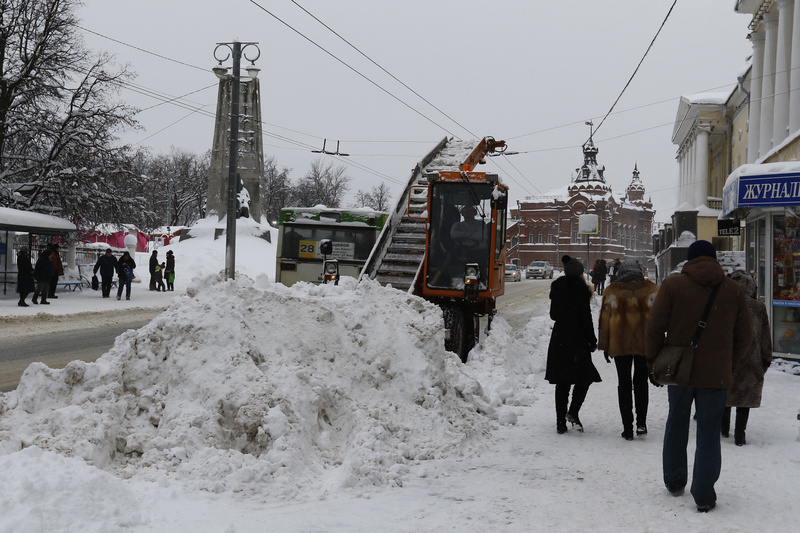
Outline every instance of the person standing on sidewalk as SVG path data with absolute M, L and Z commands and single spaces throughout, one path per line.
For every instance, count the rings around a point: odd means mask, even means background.
M 748 350 L 752 337 L 751 321 L 744 293 L 738 283 L 726 277 L 716 258 L 716 250 L 710 242 L 698 239 L 689 247 L 686 262 L 680 273 L 665 278 L 653 304 L 646 328 L 646 354 L 649 369 L 663 345 L 689 346 L 714 288 L 718 289 L 695 351 L 688 386 L 668 386 L 669 411 L 665 429 L 662 457 L 663 480 L 669 492 L 676 497 L 682 495 L 688 479 L 687 449 L 693 402 L 696 410 L 696 445 L 691 492 L 699 512 L 706 512 L 715 507 L 717 498 L 714 486 L 721 472 L 720 428 L 728 391 L 732 383 L 732 368 L 740 363 Z
M 156 268 L 159 264 L 157 256 L 158 253 L 157 250 L 153 250 L 149 260 L 149 271 L 150 275 L 149 288 L 150 291 L 157 291 L 156 282 Z
M 590 306 L 593 291 L 583 278 L 584 267 L 580 261 L 565 255 L 562 259 L 565 275 L 558 278 L 551 284 L 550 298 L 551 302 L 550 317 L 555 321 L 548 349 L 545 379 L 555 386 L 555 398 L 557 431 L 560 435 L 567 431 L 566 421 L 579 431 L 583 432 L 583 426 L 578 415 L 592 382 L 601 382 L 600 376 L 591 359 L 591 355 L 597 346 Z M 568 408 L 570 389 L 572 387 L 572 401 Z
M 640 436 L 648 434 L 646 422 L 649 400 L 648 370 L 646 358 L 645 331 L 647 322 L 658 288 L 653 282 L 645 279 L 638 265 L 633 261 L 626 260 L 621 262 L 617 269 L 616 281 L 611 283 L 603 294 L 602 306 L 599 318 L 598 337 L 598 348 L 603 351 L 607 362 L 614 360 L 618 377 L 618 404 L 623 426 L 622 438 L 633 441 L 634 405 L 636 417 L 636 434 Z M 630 374 L 633 368 L 633 380 Z
M 767 311 L 765 304 L 757 299 L 755 281 L 751 275 L 739 269 L 731 273 L 730 278 L 740 284 L 747 297 L 747 304 L 751 315 L 753 331 L 753 339 L 746 356 L 741 363 L 735 367 L 732 386 L 728 395 L 721 428 L 721 436 L 729 437 L 732 406 L 736 408 L 734 435 L 734 442 L 738 447 L 746 444 L 746 428 L 751 408 L 760 408 L 764 376 L 772 361 L 772 338 Z
M 63 276 L 64 274 L 63 264 L 60 255 L 60 246 L 58 243 L 54 243 L 51 248 L 51 252 L 50 259 L 52 263 L 52 272 L 49 287 L 48 297 L 57 299 L 58 297 L 55 293 L 59 277 Z
M 172 250 L 168 250 L 166 253 L 166 265 L 164 271 L 164 276 L 168 291 L 174 291 L 175 267 L 175 260 L 174 255 Z
M 41 296 L 41 304 L 48 305 L 51 303 L 47 301 L 51 276 L 53 266 L 50 257 L 52 250 L 47 248 L 40 253 L 34 268 L 34 275 L 36 282 L 36 286 L 32 300 L 32 304 L 39 304 L 39 296 Z
M 18 252 L 17 261 L 18 272 L 17 291 L 20 295 L 18 306 L 23 307 L 29 306 L 25 301 L 28 294 L 35 291 L 34 273 L 28 246 L 22 246 Z

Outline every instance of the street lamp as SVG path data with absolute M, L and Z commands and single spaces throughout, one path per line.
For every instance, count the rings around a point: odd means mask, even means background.
M 230 79 L 231 83 L 231 100 L 229 144 L 229 164 L 227 210 L 225 269 L 225 279 L 235 279 L 235 273 L 236 208 L 238 157 L 238 137 L 240 65 L 240 60 L 243 55 L 251 64 L 246 70 L 252 79 L 256 79 L 259 69 L 253 64 L 260 56 L 260 50 L 256 42 L 249 42 L 243 43 L 236 41 L 230 43 L 218 43 L 214 50 L 214 57 L 219 63 L 212 69 L 216 76 L 224 81 Z M 245 51 L 249 46 L 255 50 L 255 57 L 248 57 Z M 228 68 L 221 64 L 232 57 L 232 66 L 228 74 Z M 221 57 L 222 52 L 227 55 Z

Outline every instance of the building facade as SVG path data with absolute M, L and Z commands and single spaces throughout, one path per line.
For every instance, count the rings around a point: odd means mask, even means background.
M 800 215 L 800 102 L 800 0 L 738 0 L 734 10 L 748 16 L 749 39 L 753 47 L 752 65 L 749 74 L 749 121 L 747 157 L 746 164 L 735 167 L 727 178 L 723 192 L 722 216 L 741 224 L 744 228 L 742 248 L 746 257 L 746 269 L 756 278 L 757 296 L 767 305 L 773 336 L 773 349 L 777 356 L 800 359 Z
M 570 184 L 539 196 L 527 198 L 511 210 L 512 219 L 508 231 L 508 260 L 524 267 L 536 260 L 547 260 L 557 269 L 561 267 L 560 257 L 566 254 L 581 260 L 588 272 L 598 258 L 608 262 L 618 258 L 638 260 L 645 269 L 652 255 L 651 234 L 655 212 L 649 199 L 645 201 L 645 189 L 635 164 L 630 183 L 622 194 L 615 195 L 606 180 L 604 166 L 598 164 L 597 155 L 599 151 L 591 138 L 583 147 L 584 164 L 575 171 Z M 597 234 L 582 233 L 580 222 L 582 215 L 596 215 Z

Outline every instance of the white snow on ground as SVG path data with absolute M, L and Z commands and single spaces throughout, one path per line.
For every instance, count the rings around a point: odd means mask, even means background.
M 373 284 L 346 280 L 338 287 L 301 284 L 288 288 L 272 283 L 275 250 L 245 231 L 237 237 L 237 280 L 222 280 L 224 240 L 195 238 L 171 246 L 179 260 L 176 296 L 135 288 L 131 306 L 170 298 L 169 308 L 144 328 L 121 335 L 112 349 L 94 363 L 72 362 L 63 371 L 31 364 L 16 390 L 0 396 L 0 532 L 253 533 L 257 532 L 556 531 L 788 531 L 800 529 L 795 503 L 800 470 L 797 366 L 777 363 L 767 374 L 762 408 L 751 411 L 747 446 L 737 447 L 724 438 L 718 508 L 707 514 L 696 513 L 691 496 L 671 497 L 660 482 L 660 455 L 666 409 L 666 389 L 652 387 L 648 436 L 629 443 L 621 439 L 614 367 L 594 356 L 604 381 L 591 387 L 582 415 L 587 431 L 556 435 L 552 387 L 542 379 L 550 330 L 546 301 L 531 304 L 528 324 L 515 330 L 500 316 L 465 366 L 444 350 L 439 310 L 421 299 Z M 86 300 L 111 307 L 126 304 L 87 292 L 62 296 L 49 308 L 84 312 Z M 16 307 L 14 299 L 0 299 L 2 315 L 44 312 Z

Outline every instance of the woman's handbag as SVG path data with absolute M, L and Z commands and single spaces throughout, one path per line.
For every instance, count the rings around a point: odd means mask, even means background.
M 717 292 L 721 284 L 713 288 L 693 338 L 689 346 L 677 346 L 663 345 L 655 359 L 651 372 L 653 380 L 660 385 L 669 385 L 686 386 L 689 382 L 695 350 L 699 343 L 700 338 L 705 327 L 707 318 Z

